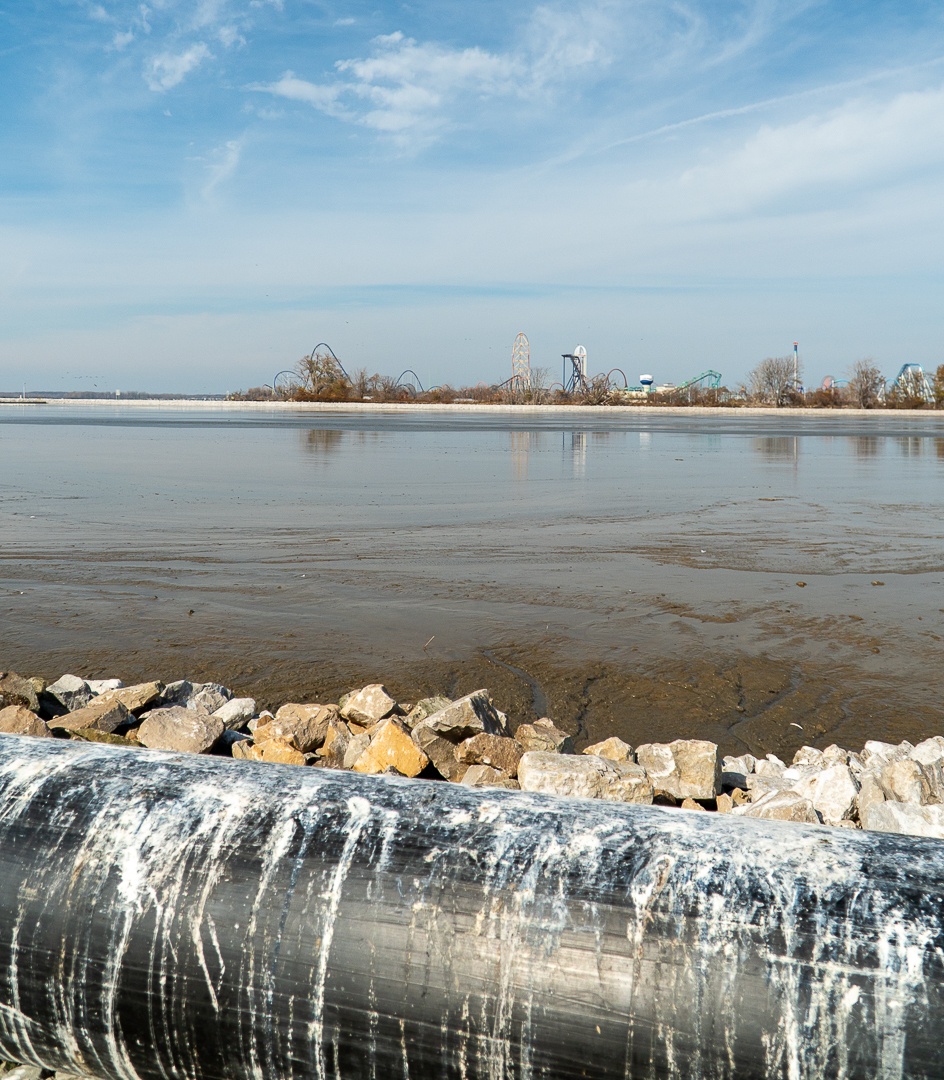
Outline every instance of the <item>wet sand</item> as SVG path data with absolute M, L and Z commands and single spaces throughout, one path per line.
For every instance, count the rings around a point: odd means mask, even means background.
M 91 677 L 213 679 L 273 706 L 288 700 L 331 700 L 356 685 L 383 680 L 400 700 L 440 691 L 457 695 L 485 685 L 516 723 L 546 713 L 585 742 L 617 734 L 632 743 L 696 736 L 717 740 L 726 751 L 789 754 L 801 744 L 859 746 L 866 738 L 915 739 L 942 732 L 944 535 L 937 469 L 944 427 L 936 417 L 869 416 L 853 431 L 845 414 L 829 448 L 789 432 L 815 421 L 822 432 L 838 420 L 820 415 L 749 419 L 770 429 L 743 431 L 731 446 L 692 426 L 691 411 L 655 422 L 676 427 L 645 433 L 504 430 L 462 445 L 442 433 L 434 462 L 401 431 L 370 433 L 344 409 L 336 428 L 305 418 L 287 439 L 283 474 L 252 474 L 256 429 L 183 445 L 182 471 L 201 461 L 206 488 L 222 489 L 230 510 L 202 506 L 183 471 L 170 477 L 161 427 L 123 432 L 125 455 L 154 461 L 153 482 L 133 490 L 135 468 L 114 463 L 115 432 L 83 425 L 79 408 L 80 464 L 62 465 L 63 430 L 38 423 L 28 432 L 0 428 L 0 450 L 13 468 L 2 488 L 0 666 L 53 679 L 67 670 Z M 712 410 L 697 424 L 743 425 Z M 357 482 L 356 493 L 343 508 L 331 493 Z M 444 472 L 420 483 L 413 461 Z M 281 481 L 300 495 L 287 503 Z

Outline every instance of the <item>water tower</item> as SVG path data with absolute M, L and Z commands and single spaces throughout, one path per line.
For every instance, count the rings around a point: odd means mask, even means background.
M 654 377 L 650 374 L 641 374 L 639 377 L 641 385 L 647 393 L 651 392 L 651 389 L 654 382 Z

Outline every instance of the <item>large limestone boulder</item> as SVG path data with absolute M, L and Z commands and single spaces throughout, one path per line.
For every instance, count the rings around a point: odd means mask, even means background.
M 351 736 L 344 753 L 342 764 L 343 769 L 352 769 L 355 763 L 368 748 L 370 744 L 371 735 L 367 732 L 360 732 Z
M 109 678 L 97 680 L 91 679 L 86 680 L 89 689 L 94 696 L 98 696 L 109 690 L 121 688 L 124 684 L 122 680 L 117 678 Z
M 70 712 L 83 707 L 89 703 L 93 696 L 88 684 L 83 678 L 67 673 L 46 688 L 46 692 L 56 699 L 66 710 Z
M 541 718 L 533 724 L 520 724 L 515 733 L 515 737 L 525 752 L 547 752 L 571 755 L 575 752 L 572 737 L 560 729 L 548 718 Z
M 921 806 L 913 804 L 894 801 L 886 801 L 868 806 L 861 815 L 862 828 L 869 830 L 919 836 L 937 839 L 944 839 L 944 806 L 940 805 Z
M 232 698 L 212 714 L 222 721 L 226 730 L 235 731 L 245 726 L 255 716 L 256 702 L 254 698 Z
M 323 745 L 331 722 L 337 719 L 338 711 L 336 707 L 313 704 L 290 703 L 280 707 L 273 718 L 266 718 L 266 724 L 260 723 L 254 731 L 256 741 L 274 737 L 284 738 L 300 751 L 306 753 L 314 751 Z
M 224 706 L 233 696 L 232 691 L 220 684 L 212 683 L 194 684 L 192 692 L 185 702 L 185 707 L 193 711 L 200 711 L 212 714 Z
M 634 762 L 633 747 L 621 739 L 614 736 L 585 748 L 582 754 L 603 757 L 613 761 L 622 762 Z
M 792 790 L 770 792 L 755 803 L 735 807 L 731 812 L 734 815 L 772 820 L 779 820 L 803 823 L 818 824 L 819 820 L 815 810 L 809 800 Z
M 848 765 L 837 762 L 820 769 L 814 768 L 811 774 L 804 777 L 791 784 L 791 789 L 807 799 L 822 818 L 825 824 L 836 825 L 841 821 L 854 819 L 859 786 Z
M 407 726 L 392 717 L 380 722 L 371 732 L 368 745 L 352 764 L 353 771 L 368 774 L 380 774 L 393 767 L 403 776 L 414 777 L 420 774 L 429 762 L 428 758 L 414 742 Z
M 642 804 L 651 804 L 653 797 L 653 787 L 643 768 L 631 763 L 618 763 L 602 757 L 579 755 L 566 755 L 543 751 L 530 751 L 522 756 L 518 769 L 518 781 L 522 790 L 547 793 L 565 797 L 582 797 Z
M 392 713 L 397 703 L 382 684 L 371 684 L 347 696 L 340 711 L 342 718 L 366 726 L 371 726 Z
M 23 706 L 33 712 L 38 712 L 39 704 L 37 690 L 30 680 L 24 678 L 13 672 L 0 672 L 0 709 L 15 705 Z
M 206 713 L 186 709 L 179 705 L 155 710 L 148 714 L 136 732 L 138 740 L 147 748 L 192 753 L 208 753 L 224 731 L 223 721 Z
M 685 798 L 700 799 L 713 799 L 721 788 L 721 760 L 717 745 L 706 740 L 677 740 L 669 744 L 645 744 L 637 748 L 636 757 L 639 764 L 644 767 L 655 789 L 663 791 L 680 800 Z
M 119 702 L 133 714 L 138 715 L 150 706 L 161 701 L 161 697 L 164 686 L 161 682 L 152 681 L 106 691 L 96 698 L 96 702 Z
M 325 767 L 340 769 L 344 767 L 344 762 L 348 747 L 352 737 L 351 731 L 339 717 L 329 721 L 323 744 L 316 751 L 318 763 Z
M 98 697 L 92 699 L 90 703 L 83 708 L 56 718 L 52 726 L 69 731 L 95 730 L 106 733 L 112 733 L 119 727 L 133 722 L 134 717 L 127 707 L 121 702 Z
M 44 721 L 33 712 L 20 705 L 12 705 L 0 710 L 0 733 L 44 737 L 52 737 L 52 734 Z
M 456 761 L 471 765 L 476 764 L 490 766 L 499 770 L 510 778 L 515 778 L 523 750 L 516 740 L 509 737 L 481 733 L 462 742 L 455 750 Z

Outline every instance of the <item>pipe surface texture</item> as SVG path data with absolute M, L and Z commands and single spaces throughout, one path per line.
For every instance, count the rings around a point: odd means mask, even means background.
M 897 1078 L 944 1076 L 942 949 L 944 845 L 935 841 L 502 791 L 473 791 L 457 786 L 2 735 L 0 742 L 0 1057 L 108 1078 L 458 1080 L 525 1078 Z

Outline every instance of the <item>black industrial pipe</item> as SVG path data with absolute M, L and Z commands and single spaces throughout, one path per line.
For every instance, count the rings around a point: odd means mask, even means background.
M 0 1057 L 118 1080 L 401 1080 L 570 1080 L 574 1078 L 854 1078 L 890 1080 L 944 1076 L 943 845 L 934 841 L 501 791 L 472 791 L 458 786 L 0 735 Z

